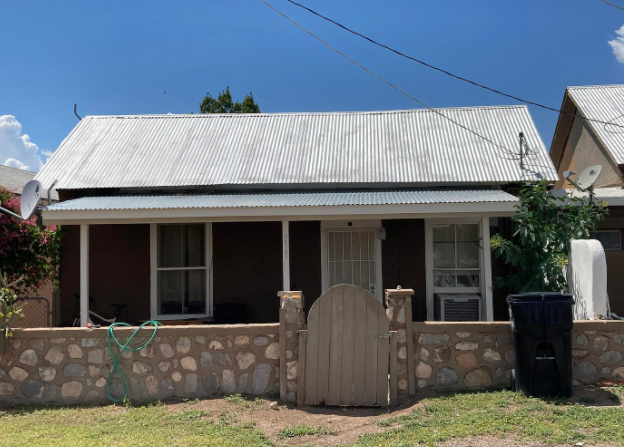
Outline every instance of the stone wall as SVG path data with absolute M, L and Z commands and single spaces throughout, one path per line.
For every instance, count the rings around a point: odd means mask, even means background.
M 279 323 L 253 325 L 209 326 L 167 326 L 159 328 L 157 336 L 148 347 L 138 352 L 125 351 L 120 363 L 130 386 L 129 397 L 134 400 L 160 399 L 174 396 L 192 398 L 235 393 L 278 396 L 280 367 Z M 107 329 L 64 328 L 60 329 L 16 329 L 7 350 L 0 361 L 0 403 L 56 402 L 70 403 L 87 401 L 106 402 L 106 385 L 112 362 L 107 345 Z M 111 395 L 123 395 L 123 384 L 117 374 L 111 385 Z M 137 345 L 144 342 L 153 331 L 145 328 L 135 339 Z M 122 328 L 114 331 L 119 340 L 131 335 L 132 330 Z
M 305 328 L 304 302 L 300 292 L 280 292 L 280 324 L 170 326 L 161 327 L 154 341 L 140 352 L 125 352 L 119 362 L 130 385 L 129 396 L 132 400 L 153 400 L 171 397 L 193 398 L 236 393 L 276 397 L 296 403 L 298 391 L 299 330 Z M 481 389 L 510 384 L 514 355 L 510 324 L 506 322 L 481 322 L 461 323 L 439 322 L 411 323 L 411 289 L 386 290 L 387 313 L 392 333 L 397 337 L 397 384 L 399 394 L 412 394 L 427 388 L 439 390 Z M 0 360 L 0 403 L 10 404 L 44 402 L 107 402 L 106 386 L 112 362 L 107 345 L 107 329 L 56 328 L 52 329 L 16 329 L 7 350 Z M 575 385 L 595 383 L 600 380 L 624 381 L 624 321 L 576 321 L 572 334 L 573 380 Z M 111 384 L 111 393 L 116 396 L 123 394 L 123 384 L 117 375 Z M 114 332 L 122 343 L 135 329 L 120 328 Z M 143 343 L 153 332 L 145 328 L 133 342 L 133 346 Z
M 603 380 L 620 382 L 624 381 L 624 321 L 610 321 L 601 320 L 597 321 L 579 321 L 575 323 L 572 335 L 573 379 L 573 385 L 592 384 L 599 380 Z
M 426 322 L 424 323 L 413 323 L 415 371 L 417 389 L 434 388 L 438 390 L 481 389 L 496 386 L 506 386 L 511 384 L 511 371 L 514 365 L 514 354 L 510 323 L 504 322 L 482 322 L 468 323 Z M 624 321 L 575 321 L 572 333 L 572 353 L 573 385 L 593 384 L 601 380 L 619 382 L 624 380 Z

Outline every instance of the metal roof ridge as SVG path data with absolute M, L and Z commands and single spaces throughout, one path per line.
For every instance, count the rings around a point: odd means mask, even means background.
M 571 90 L 589 89 L 602 88 L 617 88 L 619 87 L 624 88 L 624 84 L 605 84 L 601 85 L 589 85 L 581 86 L 583 85 L 575 86 L 567 86 L 566 89 Z
M 272 112 L 250 113 L 213 113 L 179 114 L 170 113 L 162 114 L 135 114 L 103 115 L 87 115 L 82 118 L 98 119 L 119 118 L 137 119 L 146 118 L 206 118 L 229 117 L 233 118 L 250 117 L 283 116 L 306 116 L 310 115 L 321 116 L 325 115 L 329 116 L 334 115 L 364 115 L 387 114 L 412 113 L 432 113 L 432 111 L 442 111 L 446 110 L 453 111 L 494 110 L 517 109 L 527 109 L 528 107 L 524 104 L 516 105 L 496 105 L 476 106 L 448 107 L 432 108 L 432 110 L 423 108 L 419 109 L 403 109 L 348 111 L 325 111 L 321 112 L 317 111 L 307 112 Z

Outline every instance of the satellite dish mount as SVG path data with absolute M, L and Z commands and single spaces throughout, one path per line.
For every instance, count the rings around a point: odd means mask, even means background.
M 574 186 L 579 192 L 588 192 L 591 201 L 593 202 L 594 194 L 594 186 L 601 173 L 602 167 L 601 165 L 593 165 L 583 170 L 580 175 L 577 176 L 575 171 L 564 171 L 563 174 L 564 178 Z M 576 180 L 571 180 L 569 176 L 576 176 Z
M 37 180 L 30 180 L 23 188 L 20 198 L 20 213 L 19 215 L 1 206 L 0 207 L 0 211 L 1 211 L 15 218 L 22 220 L 28 220 L 36 209 L 42 194 L 43 190 L 42 184 Z

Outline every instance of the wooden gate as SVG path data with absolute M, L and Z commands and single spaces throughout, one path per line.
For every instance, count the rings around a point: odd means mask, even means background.
M 373 294 L 359 287 L 350 285 L 336 285 L 323 294 L 313 305 L 308 316 L 307 331 L 300 331 L 299 358 L 304 360 L 304 364 L 300 366 L 299 389 L 299 402 L 311 405 L 388 406 L 389 374 L 396 376 L 396 339 L 389 331 L 389 322 L 383 306 Z M 396 377 L 391 380 L 391 401 L 396 399 Z

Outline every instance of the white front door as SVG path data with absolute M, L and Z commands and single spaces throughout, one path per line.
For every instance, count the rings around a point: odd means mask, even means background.
M 344 226 L 339 223 L 328 224 L 331 228 L 325 228 L 322 233 L 323 253 L 323 287 L 324 291 L 337 284 L 349 284 L 361 287 L 381 298 L 381 256 L 378 226 L 373 228 L 369 227 L 364 228 L 360 225 L 356 226 L 350 221 Z

